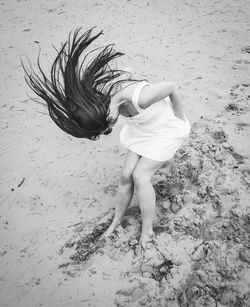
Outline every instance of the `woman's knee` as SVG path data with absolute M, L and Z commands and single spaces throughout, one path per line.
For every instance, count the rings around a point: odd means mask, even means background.
M 138 169 L 134 169 L 136 170 L 134 171 L 132 176 L 134 184 L 137 186 L 144 185 L 148 183 L 151 183 L 151 178 L 152 176 L 146 172 L 142 171 Z
M 123 169 L 121 173 L 120 180 L 121 184 L 132 184 L 133 182 L 132 171 L 128 169 Z

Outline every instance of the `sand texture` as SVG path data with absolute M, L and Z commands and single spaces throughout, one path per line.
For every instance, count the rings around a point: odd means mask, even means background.
M 127 307 L 250 306 L 250 104 L 250 14 L 249 1 L 215 0 L 210 1 L 108 0 L 48 1 L 0 0 L 1 61 L 0 122 L 1 128 L 0 169 L 0 307 L 62 306 L 85 307 Z M 42 68 L 48 70 L 56 53 L 52 46 L 59 47 L 71 30 L 81 26 L 85 31 L 93 26 L 105 31 L 98 44 L 116 43 L 116 49 L 127 54 L 116 63 L 120 66 L 132 66 L 138 78 L 146 78 L 151 82 L 171 79 L 180 85 L 184 98 L 184 108 L 192 126 L 191 139 L 178 151 L 169 168 L 162 167 L 153 178 L 157 199 L 155 223 L 156 239 L 145 252 L 138 243 L 141 226 L 141 217 L 136 194 L 122 224 L 108 240 L 100 240 L 99 236 L 108 227 L 114 211 L 116 191 L 126 152 L 119 144 L 119 132 L 124 122 L 120 120 L 113 133 L 95 142 L 73 138 L 57 128 L 42 107 L 31 100 L 34 95 L 25 84 L 20 59 L 27 63 L 26 54 L 33 66 L 40 48 Z

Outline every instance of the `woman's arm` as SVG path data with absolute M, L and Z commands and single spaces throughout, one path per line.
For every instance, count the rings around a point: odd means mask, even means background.
M 172 82 L 163 81 L 158 83 L 147 86 L 144 87 L 141 92 L 139 99 L 139 103 L 138 103 L 141 108 L 145 109 L 154 103 L 164 98 L 169 97 L 172 104 L 173 109 L 176 116 L 181 119 L 184 120 L 184 115 L 182 107 L 182 97 L 180 92 L 176 84 Z

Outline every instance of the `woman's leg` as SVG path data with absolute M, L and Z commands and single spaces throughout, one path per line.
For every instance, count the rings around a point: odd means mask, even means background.
M 142 231 L 140 240 L 143 247 L 145 247 L 147 242 L 150 241 L 153 234 L 153 224 L 155 212 L 155 204 L 156 200 L 155 193 L 151 180 L 153 175 L 165 162 L 154 161 L 148 158 L 142 157 L 136 165 L 136 167 L 133 173 L 133 179 L 137 194 L 139 202 L 141 212 L 142 216 Z
M 125 162 L 121 173 L 120 182 L 117 193 L 116 200 L 115 214 L 113 220 L 111 224 L 103 236 L 106 237 L 110 235 L 121 222 L 124 216 L 126 210 L 130 203 L 133 196 L 134 191 L 134 187 L 132 175 L 136 165 L 140 158 L 140 156 L 129 150 L 127 154 Z

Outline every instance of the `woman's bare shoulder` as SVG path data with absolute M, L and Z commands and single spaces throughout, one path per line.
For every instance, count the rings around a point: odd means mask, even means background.
M 139 81 L 132 81 L 128 83 L 127 82 L 123 84 L 121 89 L 117 94 L 117 98 L 121 101 L 132 101 L 132 97 L 135 90 L 138 85 Z
M 144 86 L 141 90 L 138 103 L 140 107 L 144 109 L 148 107 L 152 104 L 166 97 L 170 96 L 173 92 L 177 86 L 173 83 L 175 82 L 167 81 L 160 81 L 162 82 L 157 82 L 153 84 L 148 83 L 148 86 Z M 136 82 L 122 89 L 121 94 L 121 96 L 120 96 L 122 100 L 127 100 L 132 101 L 133 94 L 138 84 L 138 82 Z

